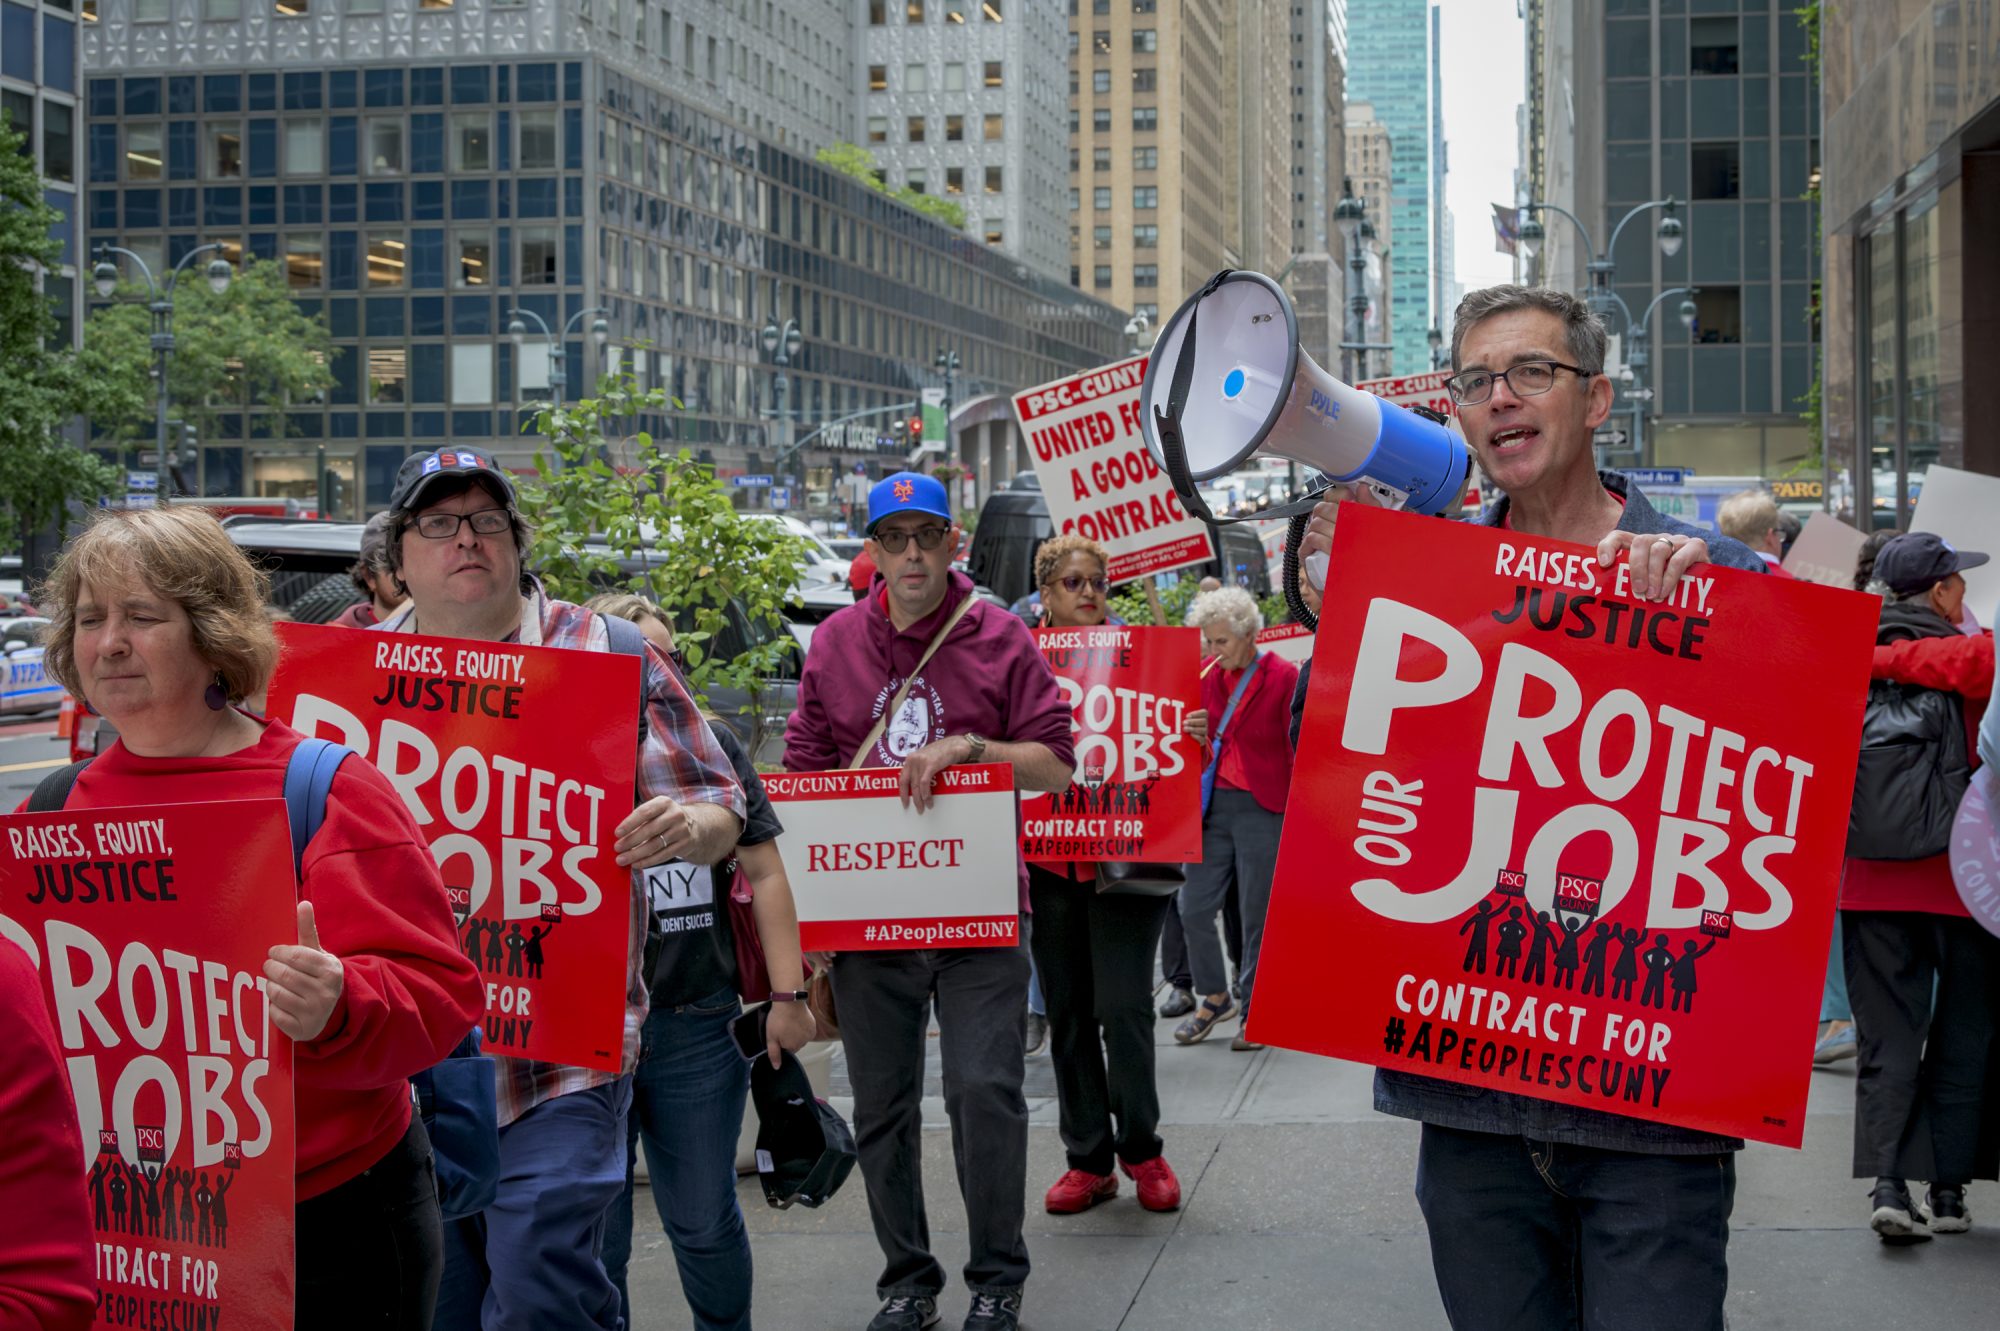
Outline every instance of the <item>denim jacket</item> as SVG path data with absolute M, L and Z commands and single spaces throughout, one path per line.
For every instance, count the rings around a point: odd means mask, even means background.
M 1377 1111 L 1457 1129 L 1523 1136 L 1530 1139 L 1610 1150 L 1669 1155 L 1711 1154 L 1742 1149 L 1743 1141 L 1621 1115 L 1389 1070 L 1376 1071 L 1373 1104 Z M 1763 562 L 1743 544 L 1660 514 L 1623 474 L 1601 470 L 1600 477 L 1607 490 L 1624 498 L 1625 508 L 1617 529 L 1639 533 L 1674 533 L 1699 537 L 1708 542 L 1711 562 L 1733 568 L 1763 572 Z M 1480 524 L 1498 527 L 1509 506 L 1504 496 L 1482 514 Z

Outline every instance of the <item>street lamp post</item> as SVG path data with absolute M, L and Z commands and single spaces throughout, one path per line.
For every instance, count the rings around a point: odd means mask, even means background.
M 791 406 L 790 368 L 800 355 L 803 347 L 803 337 L 796 318 L 787 318 L 781 328 L 773 316 L 762 330 L 760 343 L 774 365 L 774 402 L 779 441 L 777 456 L 781 459 L 789 459 L 793 451 L 792 442 L 796 421 Z M 800 499 L 805 500 L 804 488 L 802 484 Z
M 1653 298 L 1639 319 L 1634 320 L 1622 299 L 1612 292 L 1610 298 L 1626 319 L 1625 364 L 1632 381 L 1625 391 L 1631 412 L 1633 449 L 1644 464 L 1650 465 L 1653 460 L 1645 429 L 1646 415 L 1644 403 L 1653 399 L 1653 389 L 1646 384 L 1646 376 L 1650 363 L 1650 320 L 1663 301 L 1677 295 L 1684 297 L 1676 311 L 1683 326 L 1692 330 L 1699 311 L 1692 297 L 1701 291 L 1695 287 L 1674 287 L 1662 291 Z
M 218 241 L 189 250 L 167 275 L 164 284 L 157 281 L 142 257 L 128 249 L 102 244 L 96 247 L 93 277 L 98 295 L 109 299 L 117 289 L 118 269 L 109 256 L 122 255 L 136 265 L 146 280 L 153 326 L 150 343 L 154 355 L 156 386 L 156 505 L 169 503 L 169 408 L 168 367 L 176 343 L 172 332 L 173 292 L 184 270 L 201 254 L 224 249 Z M 227 291 L 233 271 L 228 262 L 218 256 L 206 265 L 206 276 L 212 291 L 219 295 Z
M 1673 213 L 1681 201 L 1669 196 L 1634 206 L 1619 221 L 1613 230 L 1609 247 L 1601 253 L 1595 251 L 1590 231 L 1575 214 L 1555 204 L 1537 201 L 1525 205 L 1526 212 L 1553 211 L 1567 218 L 1581 233 L 1586 253 L 1593 255 L 1586 265 L 1588 280 L 1587 298 L 1592 310 L 1608 320 L 1612 307 L 1611 281 L 1616 267 L 1611 256 L 1626 225 L 1642 213 L 1658 208 L 1665 211 L 1655 233 L 1662 255 L 1671 258 L 1680 251 L 1684 241 L 1684 226 Z M 1547 233 L 1541 222 L 1531 216 L 1522 223 L 1519 240 L 1529 259 Z
M 561 340 L 556 337 L 545 320 L 533 310 L 519 308 L 507 311 L 509 336 L 517 348 L 524 346 L 528 329 L 522 319 L 533 319 L 549 346 L 550 365 L 549 384 L 553 406 L 560 407 L 563 402 L 563 391 L 566 385 L 566 341 L 586 315 L 598 315 L 589 328 L 593 344 L 601 350 L 608 343 L 609 327 L 603 307 L 590 307 L 574 312 L 565 325 Z
M 1427 341 L 1431 355 L 1431 369 L 1435 371 L 1443 367 L 1444 361 L 1443 343 L 1444 339 L 1440 328 L 1434 324 L 1427 334 Z
M 1366 354 L 1360 350 L 1364 337 L 1364 323 L 1367 307 L 1365 284 L 1366 261 L 1361 248 L 1362 229 L 1367 226 L 1365 201 L 1352 193 L 1351 179 L 1344 178 L 1342 194 L 1336 205 L 1335 218 L 1337 228 L 1348 243 L 1350 274 L 1348 300 L 1347 336 L 1342 345 L 1343 376 L 1349 383 L 1356 382 L 1357 356 Z

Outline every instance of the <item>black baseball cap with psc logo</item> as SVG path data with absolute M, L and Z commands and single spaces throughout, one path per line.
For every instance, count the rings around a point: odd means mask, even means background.
M 488 453 L 468 448 L 448 448 L 414 455 L 405 460 L 399 469 L 390 504 L 392 512 L 410 512 L 424 505 L 429 491 L 446 480 L 472 478 L 480 480 L 511 510 L 517 508 L 517 496 L 512 478 Z

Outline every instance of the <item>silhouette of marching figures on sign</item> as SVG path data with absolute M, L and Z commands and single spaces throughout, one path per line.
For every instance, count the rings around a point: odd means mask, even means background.
M 88 1178 L 88 1186 L 93 1205 L 95 1227 L 101 1231 L 110 1228 L 107 1210 L 107 1177 L 110 1157 L 100 1156 L 94 1165 Z
M 199 1235 L 197 1241 L 204 1246 L 212 1243 L 211 1219 L 216 1195 L 209 1185 L 207 1176 L 205 1172 L 199 1176 L 199 1183 L 195 1193 L 195 1200 L 199 1213 Z
M 1613 925 L 1599 921 L 1594 928 L 1592 940 L 1583 950 L 1584 972 L 1582 983 L 1582 994 L 1602 997 L 1605 993 L 1608 953 L 1613 941 L 1615 930 Z
M 523 975 L 524 952 L 528 942 L 517 922 L 505 939 L 505 945 L 509 954 L 506 974 L 510 977 L 519 977 Z
M 1496 952 L 1498 958 L 1495 973 L 1499 978 L 1515 978 L 1522 954 L 1522 942 L 1529 930 L 1520 923 L 1521 911 L 1519 907 L 1509 907 L 1506 918 L 1498 927 L 1500 940 Z
M 176 1189 L 181 1185 L 178 1171 L 174 1169 L 163 1170 L 161 1181 L 162 1193 L 162 1206 L 164 1221 L 164 1238 L 174 1239 L 179 1237 L 176 1207 Z
M 214 1233 L 216 1246 L 226 1248 L 226 1233 L 228 1222 L 225 1200 L 226 1193 L 232 1187 L 235 1180 L 233 1175 L 221 1173 L 218 1177 L 213 1196 L 212 1209 Z
M 1487 955 L 1493 906 L 1490 901 L 1483 899 L 1477 903 L 1476 912 L 1465 920 L 1458 932 L 1462 935 L 1471 933 L 1463 964 L 1463 970 L 1484 975 L 1487 970 Z
M 541 940 L 553 931 L 553 925 L 533 927 L 525 942 L 523 954 L 526 962 L 527 978 L 540 979 L 545 958 Z
M 1694 940 L 1685 940 L 1683 955 L 1674 959 L 1671 965 L 1671 980 L 1673 991 L 1672 1010 L 1692 1012 L 1692 1004 L 1697 985 L 1696 981 L 1695 962 L 1715 947 L 1719 939 L 1712 938 L 1704 945 L 1698 946 Z
M 1549 949 L 1553 936 L 1549 921 L 1549 914 L 1545 911 L 1535 911 L 1529 916 L 1528 925 L 1532 933 L 1531 943 L 1521 977 L 1524 983 L 1545 983 Z
M 486 969 L 494 973 L 500 973 L 504 957 L 501 933 L 503 927 L 499 921 L 487 921 L 488 940 L 486 952 L 487 962 Z
M 1664 934 L 1658 934 L 1653 947 L 1646 950 L 1642 957 L 1648 971 L 1640 997 L 1640 1005 L 1664 1008 L 1667 1002 L 1666 984 L 1670 970 L 1674 962 L 1674 956 L 1668 948 L 1668 937 Z
M 1554 982 L 1556 986 L 1565 990 L 1574 988 L 1579 964 L 1579 937 L 1589 922 L 1584 917 L 1559 916 L 1558 923 L 1563 932 L 1561 941 L 1553 960 Z
M 486 922 L 474 917 L 465 924 L 465 941 L 464 952 L 477 968 L 484 970 L 481 940 Z
M 1638 976 L 1638 946 L 1643 936 L 1638 929 L 1619 930 L 1614 924 L 1611 932 L 1621 948 L 1612 972 L 1612 999 L 1630 1001 L 1633 997 L 1634 989 Z

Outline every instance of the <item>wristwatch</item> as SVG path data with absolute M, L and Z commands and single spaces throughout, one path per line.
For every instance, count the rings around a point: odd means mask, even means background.
M 806 1002 L 809 998 L 809 991 L 804 989 L 789 991 L 775 991 L 768 995 L 768 1000 L 775 1003 L 782 1002 Z
M 971 751 L 968 761 L 972 763 L 979 763 L 982 759 L 988 744 L 987 739 L 977 734 L 968 732 L 965 736 L 971 747 Z

